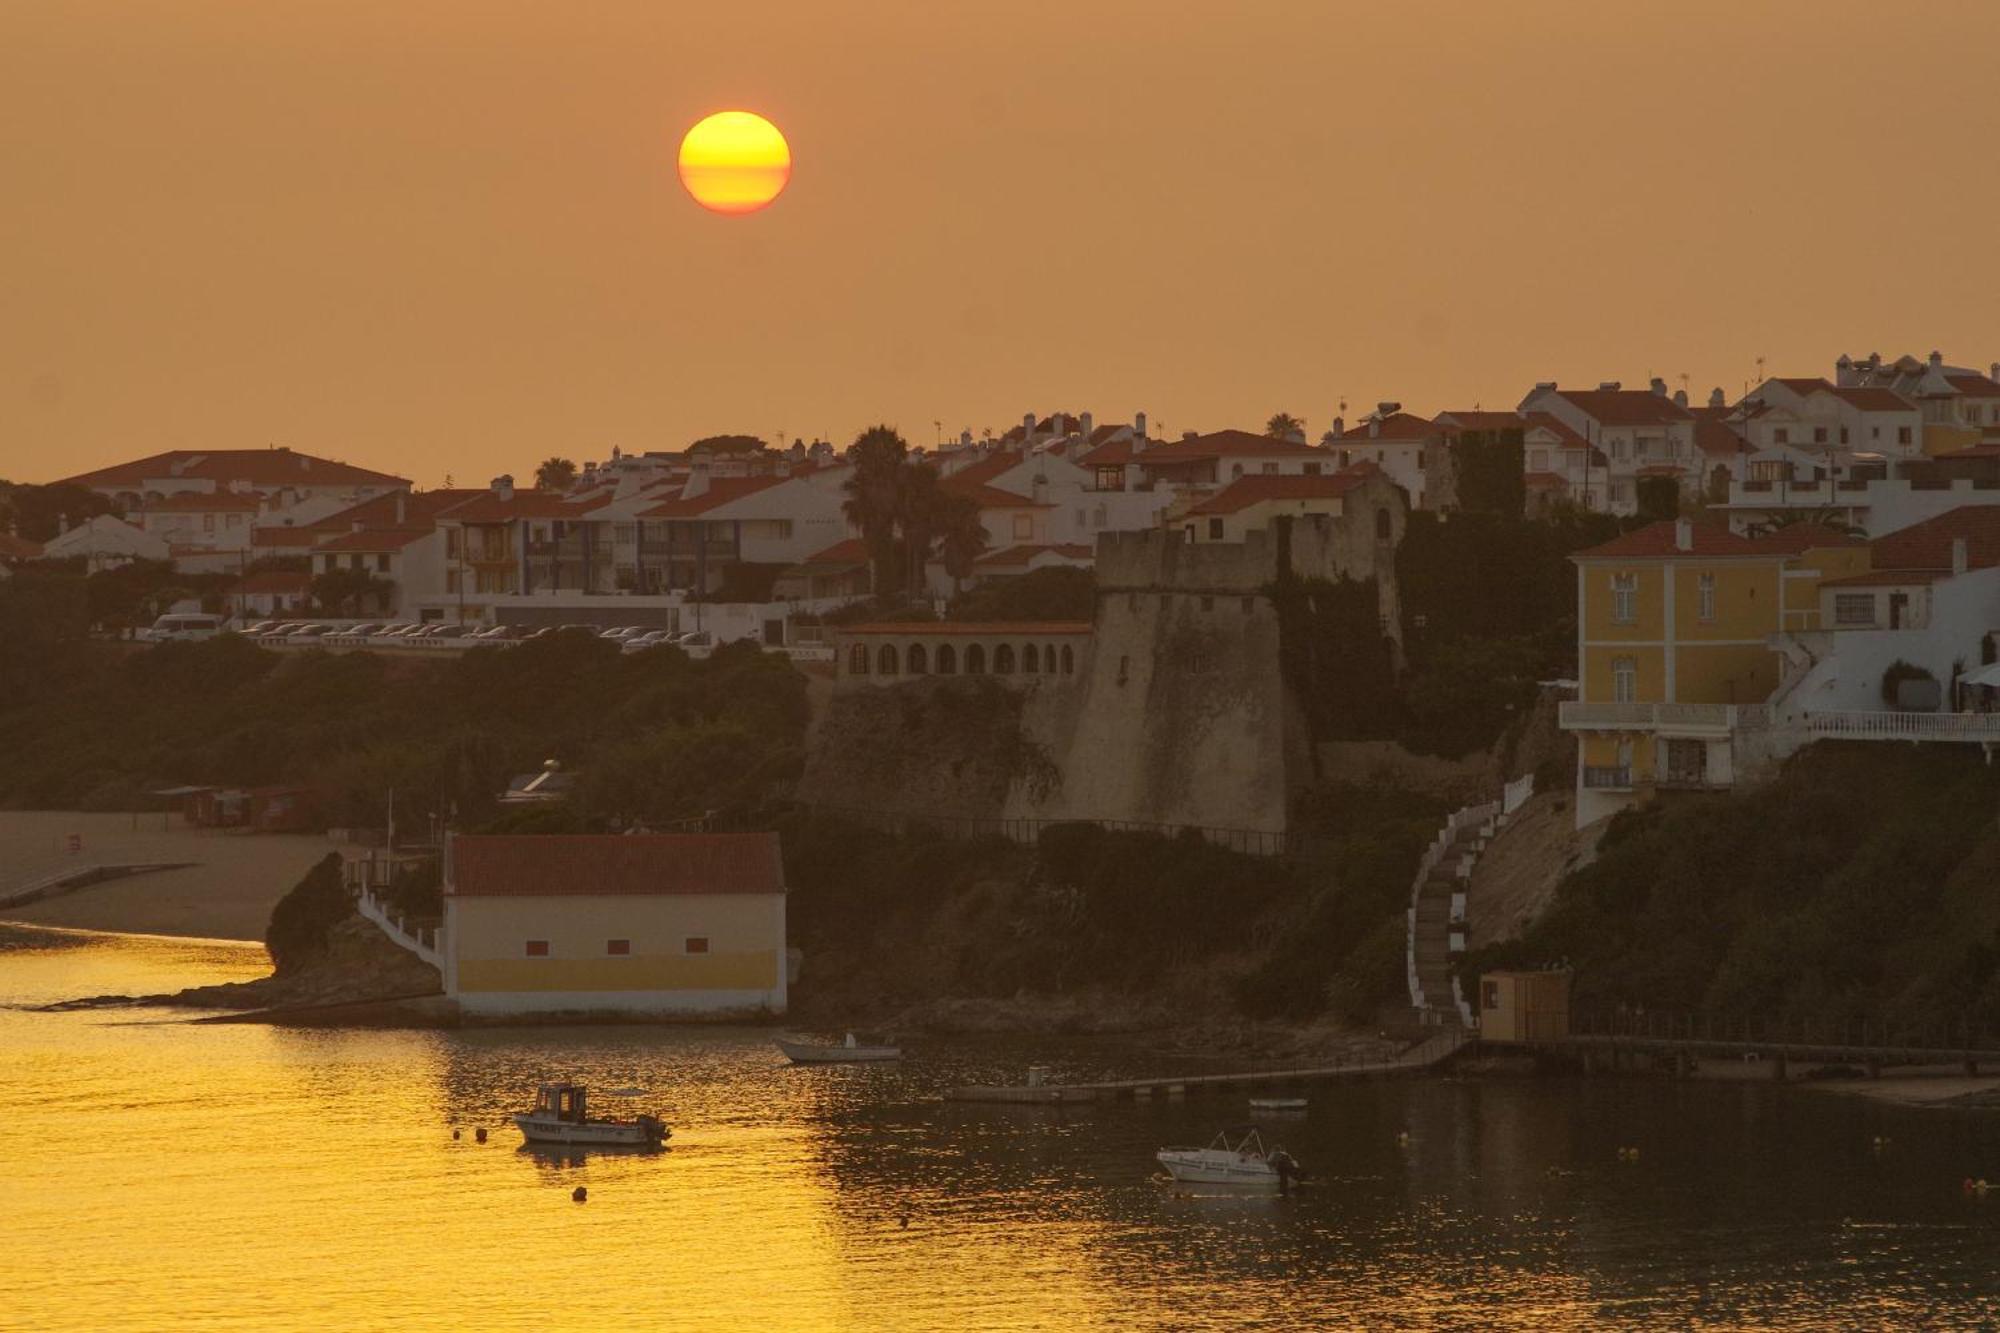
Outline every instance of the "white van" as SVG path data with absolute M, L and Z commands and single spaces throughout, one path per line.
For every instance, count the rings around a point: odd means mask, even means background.
M 152 626 L 140 632 L 139 638 L 154 642 L 207 640 L 221 635 L 226 620 L 224 616 L 202 613 L 172 613 L 160 616 Z

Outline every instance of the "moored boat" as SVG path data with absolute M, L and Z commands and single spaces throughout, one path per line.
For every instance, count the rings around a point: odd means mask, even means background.
M 1156 1159 L 1177 1182 L 1286 1189 L 1292 1180 L 1302 1178 L 1305 1174 L 1292 1157 L 1280 1147 L 1266 1152 L 1257 1129 L 1246 1126 L 1221 1130 L 1207 1147 L 1167 1147 L 1156 1153 Z
M 512 1117 L 528 1142 L 586 1146 L 659 1147 L 672 1131 L 658 1118 L 643 1114 L 629 1119 L 591 1118 L 586 1111 L 587 1087 L 570 1083 L 541 1084 L 533 1110 Z
M 1302 1112 L 1308 1110 L 1308 1099 L 1304 1097 L 1266 1097 L 1249 1099 L 1249 1106 L 1254 1110 L 1269 1112 Z
M 836 1045 L 794 1042 L 779 1039 L 774 1043 L 793 1063 L 804 1064 L 889 1061 L 899 1059 L 901 1055 L 900 1047 L 884 1045 L 866 1045 L 858 1043 L 853 1033 L 849 1032 L 842 1043 Z

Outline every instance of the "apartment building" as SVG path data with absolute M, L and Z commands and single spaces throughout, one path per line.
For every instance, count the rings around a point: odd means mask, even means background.
M 1590 390 L 1563 389 L 1555 382 L 1539 383 L 1518 405 L 1523 414 L 1545 413 L 1604 456 L 1603 508 L 1614 514 L 1633 514 L 1638 510 L 1638 486 L 1643 477 L 1671 478 L 1686 492 L 1699 486 L 1700 462 L 1695 449 L 1695 418 L 1684 403 L 1669 395 L 1664 381 L 1655 378 L 1648 390 L 1625 390 L 1619 382 L 1607 381 Z M 1595 455 L 1585 455 L 1580 471 L 1586 475 Z

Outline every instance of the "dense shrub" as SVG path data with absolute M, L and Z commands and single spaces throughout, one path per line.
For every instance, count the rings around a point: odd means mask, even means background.
M 266 934 L 266 945 L 277 971 L 284 972 L 322 950 L 331 927 L 352 913 L 352 904 L 342 881 L 341 858 L 338 853 L 328 853 L 274 906 Z

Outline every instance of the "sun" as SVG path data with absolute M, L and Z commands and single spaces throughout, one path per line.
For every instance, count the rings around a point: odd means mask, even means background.
M 692 197 L 705 208 L 723 214 L 743 214 L 760 210 L 774 201 L 787 185 L 791 171 L 790 146 L 775 125 L 763 117 L 747 111 L 731 110 L 714 113 L 695 124 L 685 135 L 680 146 L 678 164 L 680 179 Z

